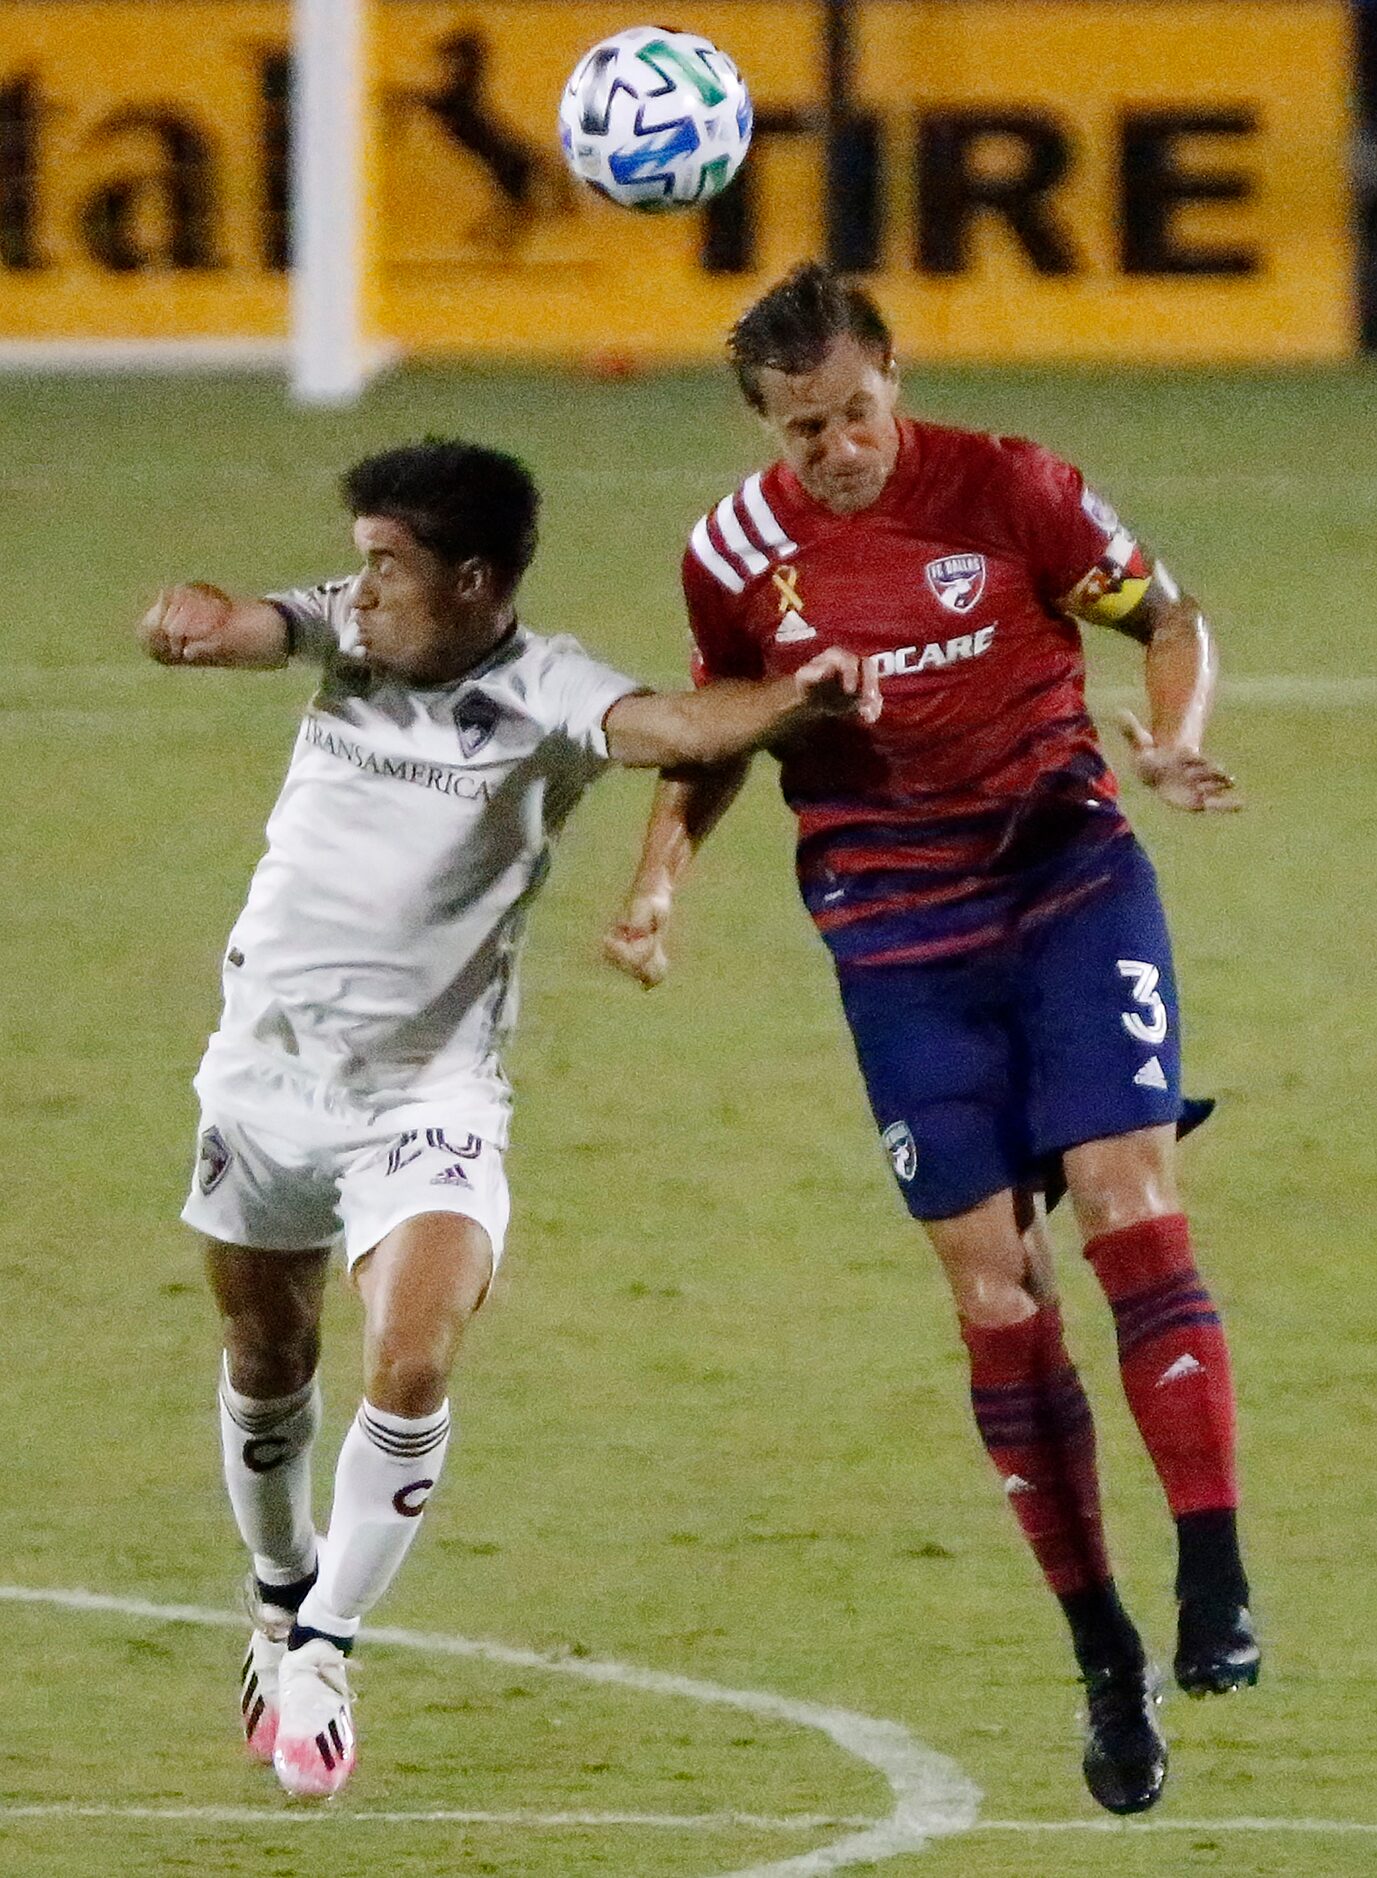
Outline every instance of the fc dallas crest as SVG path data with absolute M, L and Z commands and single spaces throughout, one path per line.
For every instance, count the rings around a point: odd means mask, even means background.
M 933 594 L 946 609 L 957 615 L 965 615 L 977 605 L 983 592 L 986 578 L 986 562 L 981 554 L 966 553 L 948 556 L 929 562 L 926 567 L 926 580 Z

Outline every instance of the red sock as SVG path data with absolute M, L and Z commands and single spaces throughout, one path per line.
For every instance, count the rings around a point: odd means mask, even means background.
M 1084 1250 L 1111 1304 L 1116 1323 L 1121 1374 L 1128 1401 L 1175 1517 L 1237 1506 L 1235 1455 L 1235 1403 L 1226 1338 L 1212 1300 L 1195 1267 L 1186 1217 L 1180 1214 L 1147 1219 L 1089 1240 Z
M 1001 1476 L 1009 1502 L 1052 1590 L 1061 1597 L 1109 1584 L 1110 1574 L 1101 1517 L 1091 1410 L 1064 1342 L 1059 1309 L 1048 1305 L 1020 1324 L 987 1330 L 962 1321 L 962 1335 L 970 1355 L 972 1405 L 983 1442 Z

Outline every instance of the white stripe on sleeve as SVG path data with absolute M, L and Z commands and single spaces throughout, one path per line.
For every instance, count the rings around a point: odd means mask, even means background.
M 707 517 L 702 517 L 695 525 L 690 538 L 690 548 L 697 559 L 719 582 L 730 591 L 738 594 L 742 592 L 745 584 L 744 580 L 714 546 L 709 535 Z
M 1181 589 L 1162 561 L 1158 558 L 1153 565 L 1153 573 L 1164 596 L 1170 603 L 1181 599 Z
M 788 537 L 776 518 L 763 495 L 760 472 L 746 479 L 741 492 L 747 510 L 761 540 L 784 556 L 797 552 L 796 544 Z
M 715 511 L 715 519 L 720 533 L 728 549 L 744 563 L 750 575 L 754 576 L 764 572 L 769 565 L 768 558 L 756 548 L 747 535 L 736 513 L 734 496 L 728 496 L 721 501 Z

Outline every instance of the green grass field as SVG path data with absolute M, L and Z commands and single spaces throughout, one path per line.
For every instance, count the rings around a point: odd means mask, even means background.
M 980 1829 L 889 1860 L 895 1878 L 1050 1878 L 1369 1873 L 1377 1851 L 1377 1777 L 1371 1751 L 1377 1324 L 1372 1273 L 1377 1067 L 1377 734 L 1377 376 L 1357 370 L 1283 376 L 940 375 L 910 380 L 915 410 L 1037 436 L 1081 462 L 1212 609 L 1228 675 L 1214 740 L 1247 789 L 1245 816 L 1192 821 L 1129 794 L 1172 908 L 1189 1023 L 1190 1087 L 1221 1097 L 1220 1115 L 1187 1155 L 1192 1211 L 1236 1344 L 1253 1575 L 1270 1655 L 1262 1688 L 1236 1701 L 1167 1705 L 1176 1771 L 1154 1823 L 1107 1838 L 1081 1786 L 1069 1656 L 970 1427 L 946 1293 L 890 1186 L 818 945 L 793 897 L 787 824 L 764 764 L 684 900 L 676 974 L 649 998 L 599 966 L 596 940 L 633 857 L 649 784 L 614 776 L 585 805 L 532 931 L 519 1047 L 514 1233 L 495 1299 L 472 1335 L 457 1393 L 464 1435 L 421 1541 L 378 1621 L 558 1656 L 567 1669 L 380 1646 L 359 1652 L 361 1770 L 333 1812 L 292 1811 L 236 1746 L 237 1632 L 127 1613 L 7 1604 L 0 1754 L 0 1870 L 9 1878 L 462 1873 L 680 1878 L 841 1869 L 826 1860 L 779 1865 L 840 1840 L 895 1804 L 884 1777 L 799 1718 L 567 1674 L 607 1660 L 898 1723 L 980 1787 L 985 1821 L 1071 1825 L 1064 1833 Z M 683 670 L 676 564 L 685 528 L 755 460 L 760 441 L 717 375 L 631 382 L 434 373 L 384 381 L 356 413 L 302 416 L 260 382 L 0 384 L 5 560 L 0 1127 L 4 1360 L 0 1373 L 0 1581 L 230 1611 L 242 1568 L 220 1491 L 213 1406 L 216 1329 L 179 1210 L 193 1119 L 187 1082 L 217 1008 L 217 957 L 255 857 L 310 675 L 173 674 L 140 662 L 129 627 L 160 578 L 197 576 L 256 591 L 351 565 L 332 480 L 354 454 L 428 429 L 469 433 L 526 454 L 548 491 L 546 538 L 525 611 L 660 682 Z M 1170 1649 L 1170 1527 L 1119 1396 L 1107 1313 L 1067 1241 L 1061 1256 L 1074 1341 L 1098 1408 L 1112 1529 L 1128 1594 L 1160 1651 Z M 342 1286 L 330 1309 L 327 1461 L 357 1398 L 356 1313 Z M 1091 657 L 1109 697 L 1134 680 L 1132 649 L 1103 636 Z M 1255 1819 L 1360 1823 L 1369 1833 L 1231 1829 Z M 530 1816 L 489 1822 L 355 1819 L 432 1810 Z M 558 1824 L 585 1811 L 644 1823 Z

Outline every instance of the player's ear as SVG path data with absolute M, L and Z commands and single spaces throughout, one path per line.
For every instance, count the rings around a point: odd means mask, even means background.
M 478 556 L 470 556 L 456 564 L 453 571 L 453 584 L 456 599 L 468 605 L 491 601 L 497 597 L 498 587 L 495 572 L 490 563 Z
M 762 402 L 758 404 L 752 403 L 751 408 L 752 414 L 757 422 L 777 447 L 784 443 L 784 433 L 782 427 L 771 415 L 765 404 Z
M 887 415 L 893 415 L 899 404 L 902 394 L 902 389 L 897 359 L 891 352 L 885 359 L 881 368 L 881 388 L 880 398 L 883 409 Z

